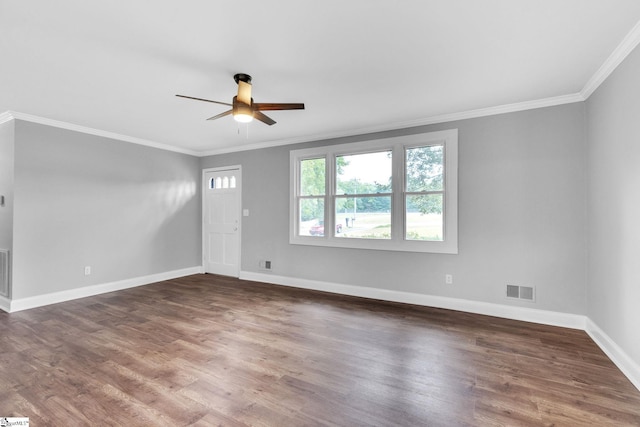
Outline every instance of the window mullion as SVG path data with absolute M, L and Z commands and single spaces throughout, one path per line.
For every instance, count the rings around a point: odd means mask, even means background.
M 335 226 L 335 195 L 336 191 L 335 184 L 335 155 L 331 152 L 327 154 L 325 162 L 326 167 L 325 172 L 326 183 L 325 188 L 325 219 L 324 217 L 325 225 L 325 235 L 324 237 L 330 240 L 334 238 Z
M 445 191 L 441 190 L 436 190 L 434 191 L 423 191 L 405 192 L 406 195 L 422 195 L 441 194 L 445 195 Z
M 405 219 L 404 208 L 404 147 L 397 145 L 393 148 L 392 169 L 392 241 L 401 242 L 404 238 L 404 223 Z

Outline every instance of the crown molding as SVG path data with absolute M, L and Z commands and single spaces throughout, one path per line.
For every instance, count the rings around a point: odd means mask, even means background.
M 580 93 L 585 100 L 589 98 L 595 91 L 607 78 L 623 61 L 640 43 L 640 20 L 631 30 L 591 78 L 585 85 Z
M 9 111 L 7 111 L 3 113 L 0 113 L 0 124 L 3 124 L 8 122 L 14 119 L 14 118 L 13 114 Z
M 585 98 L 579 93 L 516 103 L 507 104 L 491 107 L 471 110 L 455 113 L 432 116 L 426 118 L 383 125 L 353 129 L 347 131 L 319 134 L 312 137 L 298 137 L 228 148 L 198 152 L 198 156 L 207 156 L 287 145 L 363 135 L 429 125 L 496 115 L 542 108 L 585 101 Z
M 376 126 L 353 129 L 346 131 L 319 134 L 312 137 L 308 136 L 298 137 L 212 150 L 202 151 L 190 150 L 125 135 L 46 118 L 18 112 L 10 111 L 0 114 L 0 124 L 15 119 L 27 121 L 118 140 L 165 150 L 201 157 L 287 145 L 363 135 L 429 125 L 496 115 L 585 101 L 581 93 L 566 95 L 516 103 L 506 104 L 498 106 L 440 115 L 409 121 L 398 122 L 381 126 Z
M 566 95 L 508 104 L 485 108 L 470 110 L 462 112 L 432 116 L 428 118 L 411 122 L 403 122 L 403 126 L 399 126 L 395 129 L 449 122 L 497 115 L 516 112 L 549 107 L 572 103 L 581 102 L 585 100 L 580 93 L 575 93 Z
M 198 152 L 152 141 L 144 139 L 116 133 L 52 119 L 42 117 L 14 111 L 8 111 L 0 114 L 0 124 L 12 120 L 16 119 L 59 128 L 78 132 L 122 141 L 164 150 L 195 156 L 199 156 Z

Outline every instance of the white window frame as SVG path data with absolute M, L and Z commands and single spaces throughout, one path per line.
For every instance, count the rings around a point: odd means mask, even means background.
M 290 194 L 289 243 L 293 244 L 332 247 L 400 251 L 434 253 L 458 254 L 458 133 L 457 129 L 446 130 L 352 143 L 317 147 L 290 151 Z M 335 161 L 336 156 L 376 152 L 389 149 L 393 152 L 392 169 L 392 210 L 391 215 L 392 229 L 392 239 L 368 239 L 335 237 Z M 444 202 L 443 221 L 443 241 L 406 240 L 404 236 L 405 212 L 405 149 L 436 144 L 443 144 L 445 153 Z M 300 180 L 300 161 L 319 157 L 325 157 L 325 171 L 324 236 L 309 236 L 299 235 L 299 205 L 298 201 Z

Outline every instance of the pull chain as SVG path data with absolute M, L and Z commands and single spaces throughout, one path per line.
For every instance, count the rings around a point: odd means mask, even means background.
M 246 127 L 246 139 L 249 139 L 249 125 L 247 122 Z M 237 134 L 240 135 L 241 131 L 241 127 L 239 123 L 237 130 Z

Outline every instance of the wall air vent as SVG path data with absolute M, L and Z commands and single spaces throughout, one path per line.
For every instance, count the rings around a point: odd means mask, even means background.
M 534 288 L 525 286 L 507 285 L 506 288 L 506 294 L 507 298 L 515 299 L 519 299 L 529 301 L 535 301 L 535 295 Z

